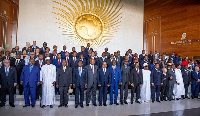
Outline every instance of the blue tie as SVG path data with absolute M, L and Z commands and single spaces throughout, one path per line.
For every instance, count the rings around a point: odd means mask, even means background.
M 33 66 L 30 66 L 30 73 L 32 70 Z
M 8 76 L 8 68 L 6 68 L 6 76 Z
M 81 69 L 81 68 L 79 68 L 79 75 L 81 78 L 81 72 L 82 74 Z

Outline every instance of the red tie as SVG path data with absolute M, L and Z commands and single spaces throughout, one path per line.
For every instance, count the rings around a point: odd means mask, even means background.
M 115 67 L 113 70 L 115 74 Z
M 9 59 L 8 55 L 7 57 L 7 61 Z
M 64 49 L 64 53 L 65 55 L 65 51 Z
M 68 58 L 66 58 L 66 66 L 68 66 Z
M 60 66 L 60 58 L 58 61 L 58 66 Z
M 40 63 L 40 69 L 42 65 L 42 64 L 41 60 Z
M 92 64 L 92 68 L 91 68 L 94 75 L 93 65 Z

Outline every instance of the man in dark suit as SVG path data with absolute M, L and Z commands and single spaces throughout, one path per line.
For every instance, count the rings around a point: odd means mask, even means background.
M 36 41 L 33 41 L 33 45 L 31 47 L 33 52 L 35 52 L 36 48 L 40 48 L 36 45 Z
M 24 93 L 25 105 L 22 107 L 24 107 L 30 106 L 29 93 L 31 96 L 31 106 L 34 107 L 35 107 L 36 99 L 36 91 L 37 87 L 40 83 L 40 71 L 39 67 L 35 66 L 34 63 L 35 63 L 34 59 L 30 59 L 29 61 L 29 65 L 25 65 L 23 68 L 21 75 L 20 82 L 21 86 L 22 84 L 24 88 Z
M 108 58 L 110 58 L 110 53 L 108 52 L 108 48 L 106 47 L 104 52 L 106 56 L 106 58 L 110 59 Z
M 192 92 L 192 99 L 197 98 L 198 98 L 199 91 L 200 77 L 199 67 L 197 65 L 195 68 L 195 71 L 192 72 L 192 79 L 191 77 L 192 84 L 191 88 Z
M 191 83 L 191 73 L 188 69 L 188 65 L 185 65 L 183 70 L 182 68 L 182 72 L 181 70 L 183 79 L 185 91 L 185 96 L 182 98 L 191 98 L 187 96 L 189 95 L 187 95 L 188 93 L 188 88 Z
M 83 68 L 83 63 L 84 62 L 80 61 L 78 63 L 78 68 L 75 68 L 73 74 L 73 86 L 75 89 L 75 108 L 77 108 L 79 104 L 83 109 L 84 105 L 83 107 L 84 95 L 84 88 L 86 88 L 87 80 L 87 69 L 85 68 Z M 79 97 L 80 95 L 80 99 L 79 101 Z
M 151 50 L 149 54 L 148 53 L 148 58 L 151 64 L 152 62 L 153 64 L 153 55 Z
M 42 67 L 44 64 L 45 66 L 45 61 L 42 59 L 44 59 L 42 54 L 39 54 L 39 60 L 35 61 L 35 66 L 39 67 L 40 71 Z M 41 96 L 41 91 L 42 87 L 40 84 L 38 87 L 37 85 L 36 95 L 36 99 L 39 99 L 40 94 Z
M 111 73 L 111 79 L 110 94 L 110 105 L 112 105 L 113 103 L 113 90 L 114 92 L 114 104 L 118 105 L 120 104 L 118 102 L 117 104 L 118 92 L 118 85 L 122 85 L 121 75 L 121 71 L 119 66 L 116 66 L 116 61 L 114 60 L 113 59 L 112 64 L 110 67 L 107 67 L 110 69 Z
M 87 48 L 86 46 L 85 51 L 88 55 L 88 52 L 90 49 L 93 53 L 93 48 L 90 47 L 90 43 L 87 43 Z
M 176 81 L 175 69 L 174 71 L 175 67 L 175 65 L 170 63 L 166 64 L 168 65 L 167 75 L 168 83 L 168 90 L 167 94 L 169 102 L 170 101 L 174 99 L 172 97 L 173 93 L 174 85 Z
M 82 54 L 79 56 L 79 60 L 83 62 L 83 66 L 84 68 L 87 64 L 87 62 L 83 55 Z
M 16 52 L 15 50 L 16 54 L 20 54 L 21 56 L 22 53 L 23 52 L 19 50 L 19 46 L 15 46 L 15 48 Z
M 28 53 L 28 48 L 31 47 L 30 42 L 26 42 L 26 47 L 23 47 L 22 49 L 22 53 L 25 49 Z
M 103 62 L 102 66 L 103 67 L 98 70 L 97 80 L 97 84 L 99 88 L 99 106 L 102 106 L 102 99 L 103 101 L 103 105 L 106 106 L 108 105 L 106 105 L 107 97 L 107 88 L 110 86 L 111 82 L 111 74 L 110 69 L 107 69 L 107 63 L 105 62 Z
M 143 60 L 145 56 L 145 50 L 142 50 L 142 54 L 139 55 L 139 60 Z M 142 63 L 142 65 L 143 65 L 143 64 Z
M 103 63 L 103 62 L 107 62 L 106 53 L 104 51 L 102 54 L 102 58 L 101 56 L 98 61 L 100 61 L 98 63 L 98 67 L 101 68 Z
M 130 66 L 128 66 L 128 61 L 126 60 L 124 60 L 124 65 L 121 66 L 121 70 L 122 80 L 122 84 L 120 88 L 120 102 L 123 106 L 123 103 L 128 104 L 127 100 L 128 94 L 128 88 L 130 76 Z
M 141 60 L 139 61 L 140 69 L 144 69 L 143 64 L 146 63 L 148 64 L 150 70 L 151 68 L 150 69 L 151 64 L 150 66 L 151 63 L 148 61 L 148 56 L 146 54 L 143 59 L 144 60 Z
M 112 65 L 112 61 L 115 60 L 114 57 L 113 53 L 112 55 L 111 53 L 110 58 L 107 59 L 107 63 L 108 67 Z M 116 62 L 117 64 L 117 61 Z M 119 65 L 118 64 L 118 66 L 119 66 Z
M 159 68 L 159 63 L 155 63 L 155 67 L 151 72 L 151 77 L 150 75 L 151 79 L 150 82 L 151 80 L 151 89 L 152 103 L 154 103 L 155 99 L 155 93 L 156 95 L 156 101 L 160 103 L 160 99 L 159 101 L 160 95 L 160 89 L 162 84 L 163 86 L 162 73 L 162 72 Z
M 66 60 L 63 59 L 62 62 L 62 67 L 61 67 L 57 69 L 56 80 L 56 85 L 57 83 L 56 87 L 58 88 L 59 86 L 60 98 L 60 105 L 57 107 L 61 107 L 63 106 L 68 107 L 68 94 L 69 94 L 68 92 L 69 86 L 72 86 L 72 68 L 68 66 L 66 66 Z
M 167 99 L 167 91 L 168 87 L 167 89 L 168 85 L 167 73 L 167 69 L 166 68 L 162 68 L 162 73 L 163 71 L 162 76 L 163 85 L 161 87 L 161 97 L 160 97 L 162 102 L 163 100 L 167 101 L 166 97 Z
M 87 89 L 86 102 L 86 106 L 89 106 L 89 104 L 91 97 L 91 93 L 92 95 L 92 103 L 94 106 L 98 106 L 96 104 L 96 95 L 97 79 L 97 72 L 98 66 L 94 65 L 95 64 L 95 60 L 93 59 L 91 59 L 90 62 L 90 64 L 84 67 L 87 69 Z
M 46 41 L 45 43 L 44 41 L 43 46 L 44 47 L 40 48 L 40 50 L 41 54 L 45 53 L 47 45 Z
M 74 47 L 72 47 L 72 52 L 70 52 L 69 57 L 72 58 L 73 56 L 73 52 L 76 52 L 76 48 Z
M 66 50 L 67 48 L 64 44 L 63 49 L 64 50 L 60 52 L 62 57 L 63 60 L 65 58 L 65 54 L 67 51 Z
M 5 59 L 12 60 L 14 59 L 11 57 L 10 56 L 10 51 L 6 51 L 5 53 L 5 57 L 4 55 L 3 60 Z
M 87 64 L 91 63 L 90 62 L 90 59 L 94 59 L 95 61 L 95 65 L 98 65 L 99 59 L 100 58 L 95 57 L 95 52 L 91 52 L 91 56 L 89 57 L 88 58 Z
M 22 55 L 18 54 L 16 55 L 16 59 L 13 59 L 11 62 L 12 65 L 10 66 L 14 66 L 16 68 L 17 74 L 17 81 L 19 93 L 21 96 L 23 92 L 23 87 L 20 83 L 20 78 L 22 70 L 24 66 L 24 60 L 19 58 L 21 58 L 21 56 Z M 16 92 L 16 87 L 15 89 L 15 94 Z
M 69 66 L 69 62 L 70 64 L 69 60 L 70 62 L 69 52 L 67 52 L 66 51 L 65 56 L 66 57 L 62 58 L 66 60 L 66 66 Z
M 133 104 L 134 93 L 136 93 L 136 98 L 135 102 L 137 103 L 141 103 L 138 101 L 140 97 L 140 86 L 142 86 L 143 82 L 143 76 L 142 71 L 143 70 L 139 69 L 139 62 L 136 62 L 135 64 L 135 68 L 133 69 L 131 69 L 131 73 L 130 76 L 131 74 L 130 78 L 130 82 L 132 87 L 131 88 L 131 104 Z
M 72 67 L 72 69 L 79 67 L 78 66 L 79 59 L 77 57 L 77 53 L 75 52 L 73 52 L 73 56 L 70 60 L 69 65 L 70 63 L 70 67 Z
M 1 93 L 2 91 L 1 96 L 1 100 L 0 98 L 1 102 L 0 107 L 1 107 L 5 106 L 6 92 L 7 89 L 9 93 L 9 103 L 11 107 L 15 107 L 14 102 L 14 87 L 16 87 L 17 83 L 17 72 L 15 67 L 10 66 L 10 61 L 7 59 L 5 59 L 4 62 L 4 66 L 1 68 L 0 73 L 0 83 Z
M 62 64 L 61 53 L 58 53 L 57 55 L 57 59 L 53 61 L 53 65 L 57 66 L 55 67 L 58 68 L 62 67 Z
M 81 46 L 81 52 L 78 52 L 77 57 L 78 57 L 82 54 L 87 61 L 88 57 L 88 56 L 86 52 L 85 51 L 85 47 L 83 46 Z

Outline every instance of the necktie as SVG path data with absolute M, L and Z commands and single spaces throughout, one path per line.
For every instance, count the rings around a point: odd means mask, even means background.
M 64 49 L 64 53 L 65 55 L 65 51 Z
M 115 68 L 113 68 L 114 74 L 115 72 Z
M 82 71 L 81 73 L 81 67 L 79 67 L 79 74 L 80 78 L 81 76 Z
M 60 59 L 58 59 L 58 66 L 60 66 Z
M 137 73 L 139 76 L 139 71 L 137 67 Z
M 68 66 L 68 58 L 66 58 L 66 66 Z
M 30 73 L 32 70 L 33 66 L 30 66 Z
M 8 55 L 7 57 L 7 61 L 9 59 Z
M 18 59 L 17 58 L 15 64 L 17 67 L 18 63 Z
M 105 68 L 104 67 L 104 76 L 106 72 Z
M 6 76 L 8 76 L 8 68 L 6 66 Z
M 74 65 L 76 60 L 74 56 Z
M 40 69 L 42 66 L 42 61 L 40 59 Z
M 93 73 L 94 74 L 93 64 L 91 68 L 91 69 Z

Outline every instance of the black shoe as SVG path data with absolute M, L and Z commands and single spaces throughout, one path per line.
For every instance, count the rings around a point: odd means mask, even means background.
M 179 98 L 176 98 L 176 100 L 179 100 Z
M 11 107 L 15 107 L 15 105 L 14 104 L 10 104 Z
M 122 101 L 120 104 L 123 105 L 124 105 Z
M 100 106 L 102 106 L 101 102 L 99 105 Z
M 114 103 L 117 105 L 119 105 L 119 103 Z
M 161 103 L 161 101 L 156 101 L 159 103 Z
M 126 102 L 125 100 L 124 104 L 128 104 L 127 100 Z
M 5 104 L 0 104 L 0 108 L 1 107 L 5 106 Z
M 82 108 L 84 108 L 84 106 L 82 105 L 79 106 Z
M 78 108 L 78 105 L 75 105 L 75 108 Z
M 89 104 L 86 104 L 86 106 L 89 106 Z
M 97 106 L 97 104 L 93 104 L 93 106 Z
M 133 101 L 131 101 L 131 104 L 133 104 Z
M 61 104 L 57 107 L 62 107 L 64 105 Z
M 106 106 L 108 105 L 104 104 L 102 105 Z
M 154 103 L 154 101 L 151 102 Z
M 65 103 L 65 107 L 68 107 L 67 103 L 66 105 Z
M 114 104 L 112 103 L 108 104 L 110 105 Z
M 35 105 L 31 105 L 33 109 L 35 106 Z
M 50 105 L 50 108 L 53 108 L 53 105 Z
M 44 108 L 45 106 L 46 105 L 42 105 L 41 108 Z
M 139 101 L 137 101 L 135 102 L 141 104 L 141 102 Z
M 25 105 L 22 107 L 28 107 L 30 105 Z

